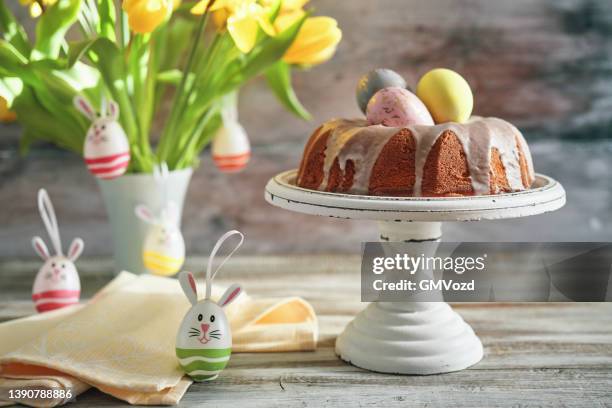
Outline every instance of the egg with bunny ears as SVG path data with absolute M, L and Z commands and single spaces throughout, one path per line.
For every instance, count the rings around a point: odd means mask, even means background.
M 38 312 L 45 312 L 76 304 L 79 302 L 81 286 L 79 276 L 74 262 L 78 259 L 84 247 L 84 243 L 80 238 L 76 238 L 72 241 L 67 255 L 63 254 L 58 224 L 52 203 L 45 189 L 40 189 L 38 193 L 38 205 L 41 216 L 56 254 L 51 256 L 45 243 L 38 235 L 32 239 L 32 245 L 35 251 L 45 262 L 38 272 L 35 278 L 32 291 L 32 298 Z
M 86 136 L 83 151 L 85 161 L 89 171 L 95 176 L 102 179 L 113 179 L 125 174 L 131 159 L 129 143 L 126 134 L 118 121 L 119 117 L 119 107 L 114 101 L 103 98 L 100 113 L 96 113 L 93 107 L 85 97 L 78 95 L 74 99 L 74 104 L 77 109 L 92 122 Z
M 184 240 L 179 227 L 179 212 L 177 207 L 174 202 L 170 201 L 158 216 L 154 216 L 151 210 L 146 205 L 138 205 L 135 210 L 136 215 L 142 220 L 148 224 L 149 228 L 146 233 L 142 250 L 143 262 L 146 268 L 153 274 L 164 276 L 171 276 L 177 273 L 181 268 L 184 262 L 185 256 L 185 247 Z
M 236 284 L 231 285 L 216 302 L 211 299 L 212 287 L 212 282 L 218 271 L 240 246 L 244 239 L 243 233 L 234 230 L 226 233 L 218 240 L 209 258 L 206 274 L 206 286 L 204 299 L 199 300 L 195 279 L 190 272 L 180 272 L 179 281 L 183 291 L 190 302 L 191 306 L 180 325 L 176 340 L 176 355 L 182 368 L 193 380 L 198 382 L 214 380 L 229 362 L 232 349 L 232 337 L 230 325 L 225 313 L 224 308 L 237 299 L 242 291 L 240 285 Z M 234 235 L 240 235 L 240 241 L 236 246 L 217 268 L 212 274 L 212 263 L 215 255 L 225 240 Z

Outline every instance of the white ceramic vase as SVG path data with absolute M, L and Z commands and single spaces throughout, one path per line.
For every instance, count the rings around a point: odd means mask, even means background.
M 154 213 L 158 213 L 163 205 L 163 193 L 158 182 L 152 174 L 130 174 L 111 180 L 98 180 L 111 225 L 113 254 L 116 272 L 127 271 L 138 274 L 146 273 L 142 258 L 142 249 L 145 235 L 147 231 L 147 225 L 137 218 L 134 211 L 135 206 L 139 204 L 146 204 Z M 192 173 L 192 169 L 188 168 L 169 172 L 167 183 L 167 199 L 175 202 L 180 212 L 179 217 L 181 217 L 185 197 Z

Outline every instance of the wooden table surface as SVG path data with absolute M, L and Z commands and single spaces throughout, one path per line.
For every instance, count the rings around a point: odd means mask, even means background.
M 292 257 L 245 257 L 233 259 L 225 266 L 220 282 L 240 281 L 250 294 L 271 296 L 300 295 L 312 303 L 319 317 L 320 327 L 320 343 L 316 352 L 261 354 L 234 354 L 228 367 L 215 382 L 191 385 L 180 406 L 284 406 L 348 406 L 509 407 L 612 407 L 612 304 L 483 304 L 459 304 L 454 306 L 481 338 L 485 348 L 485 357 L 479 364 L 462 372 L 428 376 L 396 376 L 369 372 L 344 363 L 335 356 L 333 347 L 335 338 L 352 317 L 366 305 L 359 302 L 359 258 L 343 256 L 296 256 Z M 6 260 L 0 261 L 0 322 L 27 315 L 34 311 L 29 299 L 32 279 L 40 262 L 29 260 Z M 112 278 L 110 260 L 84 260 L 79 262 L 84 296 L 89 297 Z M 119 406 L 121 402 L 93 389 L 79 396 L 74 406 Z M 201 271 L 206 259 L 192 258 L 186 268 Z

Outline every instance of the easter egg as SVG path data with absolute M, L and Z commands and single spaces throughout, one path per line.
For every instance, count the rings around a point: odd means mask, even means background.
M 250 158 L 251 152 L 249 140 L 247 135 L 243 127 L 237 122 L 231 121 L 226 123 L 218 131 L 213 140 L 211 149 L 214 162 L 220 171 L 229 173 L 238 172 L 245 168 Z
M 367 119 L 370 125 L 381 125 L 393 127 L 404 127 L 410 125 L 434 125 L 433 119 L 425 106 L 418 97 L 411 92 L 403 88 L 392 87 L 388 87 L 377 92 L 369 101 L 366 112 Z
M 157 224 L 151 226 L 145 238 L 143 249 L 143 262 L 145 267 L 153 274 L 164 276 L 171 276 L 177 273 L 183 265 L 185 257 L 185 246 L 183 237 L 178 228 Z
M 48 259 L 39 271 L 34 281 L 32 293 L 32 299 L 35 304 L 36 310 L 40 313 L 57 309 L 79 303 L 80 293 L 80 281 L 76 269 L 71 261 L 63 256 L 55 256 Z
M 225 367 L 228 363 L 231 355 L 231 348 L 217 348 L 203 349 L 195 348 L 191 349 L 178 347 L 175 349 L 179 364 L 184 372 L 188 374 L 192 379 L 198 382 L 214 380 Z
M 89 171 L 95 176 L 102 179 L 112 179 L 123 175 L 127 169 L 130 161 L 130 152 L 128 140 L 121 126 L 116 122 L 110 119 L 100 119 L 93 124 L 87 135 L 84 147 L 84 158 Z
M 430 71 L 421 78 L 417 86 L 417 95 L 427 107 L 436 123 L 454 122 L 461 123 L 465 122 L 470 118 L 473 107 L 473 95 L 469 85 L 465 79 L 457 73 L 448 69 L 439 68 Z
M 406 82 L 403 77 L 394 71 L 387 69 L 375 69 L 362 76 L 358 83 L 356 91 L 356 96 L 358 104 L 362 112 L 366 113 L 368 103 L 375 93 L 384 88 L 391 87 L 406 88 Z
M 230 324 L 221 307 L 210 300 L 204 299 L 199 302 L 190 309 L 181 323 L 177 332 L 175 352 L 182 369 L 195 381 L 209 381 L 215 379 L 228 363 L 232 352 L 232 337 Z
M 154 274 L 162 276 L 171 276 L 177 273 L 181 268 L 184 262 L 184 257 L 174 257 L 166 255 L 162 253 L 151 251 L 143 251 L 143 262 L 146 268 Z

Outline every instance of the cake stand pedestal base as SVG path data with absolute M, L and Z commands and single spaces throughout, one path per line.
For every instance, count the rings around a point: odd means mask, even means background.
M 429 302 L 408 301 L 404 302 L 378 302 L 372 303 L 351 321 L 336 341 L 336 354 L 343 360 L 359 367 L 373 371 L 389 373 L 427 375 L 462 370 L 479 362 L 483 356 L 482 344 L 470 326 L 445 302 Z M 418 256 L 424 252 L 425 256 L 433 255 L 441 235 L 441 222 L 390 222 L 386 221 L 379 223 L 381 241 L 406 242 L 413 242 L 415 253 L 410 255 Z M 419 242 L 429 242 L 426 246 L 419 246 Z M 422 274 L 428 271 L 417 271 Z
M 324 192 L 296 187 L 297 170 L 289 170 L 271 178 L 266 187 L 265 198 L 272 205 L 292 211 L 324 217 L 378 221 L 381 241 L 416 243 L 408 248 L 415 256 L 433 254 L 441 235 L 441 222 L 497 220 L 535 215 L 557 210 L 565 204 L 565 191 L 559 183 L 550 177 L 539 174 L 530 189 L 513 193 L 495 195 L 460 197 L 383 197 Z M 373 302 L 352 320 L 336 341 L 336 353 L 344 360 L 356 366 L 378 372 L 402 374 L 433 374 L 461 370 L 477 363 L 483 356 L 482 344 L 468 324 L 444 302 L 441 293 L 433 303 L 430 291 L 427 298 L 418 294 L 409 294 L 403 302 Z M 432 275 L 431 270 L 416 271 L 424 278 Z

